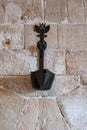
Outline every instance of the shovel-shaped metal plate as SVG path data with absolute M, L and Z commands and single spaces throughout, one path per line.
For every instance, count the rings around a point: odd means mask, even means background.
M 50 89 L 55 76 L 56 75 L 47 69 L 42 69 L 44 70 L 40 70 L 33 72 L 31 72 L 31 79 L 33 87 L 33 88 L 41 90 L 49 90 Z

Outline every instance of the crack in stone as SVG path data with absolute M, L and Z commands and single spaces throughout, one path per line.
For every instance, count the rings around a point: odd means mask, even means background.
M 17 128 L 20 122 L 20 114 L 18 118 L 17 117 L 17 122 L 15 128 L 15 130 L 19 130 Z
M 63 118 L 63 120 L 67 125 L 69 128 L 70 130 L 72 127 L 72 126 L 69 122 L 68 120 L 67 122 L 66 116 L 65 116 L 63 111 L 62 108 L 61 104 L 60 103 L 61 97 L 62 99 L 65 95 L 66 96 L 74 91 L 75 91 L 81 87 L 82 85 L 78 86 L 77 87 L 66 94 L 62 95 L 59 99 L 57 97 L 56 101 L 57 99 L 57 104 L 61 114 Z
M 67 50 L 65 50 L 65 70 L 67 75 L 67 68 L 68 70 L 67 63 Z
M 56 100 L 60 101 L 61 98 L 68 95 L 69 94 L 76 90 L 80 88 L 82 84 L 80 84 L 80 85 L 68 92 L 64 94 L 60 95 L 60 97 L 56 96 L 56 98 L 55 96 Z
M 24 99 L 23 104 L 23 106 L 21 110 L 20 109 L 20 113 L 18 117 L 17 118 L 17 122 L 15 128 L 15 130 L 18 130 L 18 125 L 20 124 L 21 118 L 24 114 L 23 111 L 28 101 L 27 99 Z
M 76 90 L 80 88 L 82 86 L 80 85 L 78 86 L 66 94 L 61 95 L 61 97 L 60 98 L 64 96 L 66 96 Z M 60 100 L 60 99 L 59 98 L 59 100 Z
M 60 107 L 58 103 L 57 104 L 59 109 L 62 117 L 63 121 L 64 122 L 69 126 L 67 127 L 71 127 L 70 123 L 68 122 L 66 118 L 61 109 L 61 105 Z

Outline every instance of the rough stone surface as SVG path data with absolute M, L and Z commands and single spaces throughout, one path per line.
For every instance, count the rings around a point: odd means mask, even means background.
M 50 30 L 47 34 L 47 38 L 45 38 L 45 39 L 47 43 L 47 47 L 50 48 L 54 48 L 52 49 L 57 48 L 58 48 L 58 40 L 57 29 L 57 25 L 56 24 L 52 24 L 50 27 Z
M 80 23 L 78 22 L 83 22 L 84 20 L 84 11 L 83 0 L 68 0 L 68 21 L 71 22 L 78 23 L 76 22 Z
M 18 121 L 19 115 L 21 114 L 21 110 L 24 105 L 25 100 L 24 99 L 24 98 L 16 94 L 2 88 L 0 88 L 0 130 L 17 130 L 16 128 Z
M 56 49 L 52 50 L 54 49 L 50 49 L 46 51 L 45 58 L 45 68 L 47 68 L 56 74 L 65 74 L 66 72 L 65 59 L 65 51 L 63 50 L 58 50 Z
M 24 48 L 24 26 L 20 24 L 21 25 L 0 25 L 0 50 L 7 49 L 19 50 Z
M 67 13 L 67 0 L 60 0 L 61 4 L 61 9 L 60 7 L 61 11 L 61 22 L 63 23 L 67 23 L 68 22 L 67 15 L 68 11 Z
M 84 12 L 85 14 L 84 13 L 86 23 L 87 21 L 87 0 L 83 0 L 84 8 Z
M 76 89 L 70 93 L 61 98 L 59 102 L 58 103 L 61 110 L 62 114 L 64 117 L 66 121 L 69 125 L 71 129 L 69 130 L 86 130 L 87 128 L 87 86 L 83 86 L 79 87 L 78 89 Z
M 74 50 L 72 51 L 66 51 L 66 66 L 67 74 L 72 74 L 70 75 L 74 74 L 77 75 L 78 74 L 82 75 L 87 74 L 87 51 L 85 50 L 77 50 L 79 51 Z
M 45 0 L 45 20 L 52 22 L 59 22 L 61 20 L 61 16 L 60 5 L 60 0 L 53 0 L 55 1 L 51 0 Z
M 58 32 L 59 38 L 59 48 L 68 49 L 86 49 L 87 47 L 87 24 L 60 24 L 62 25 L 58 25 L 58 29 L 59 33 Z
M 32 88 L 32 85 L 30 76 L 0 76 L 0 85 L 4 87 L 5 88 L 20 94 L 25 96 L 28 97 L 34 97 L 39 96 L 50 97 L 48 96 L 52 97 L 50 96 L 55 97 L 59 97 L 64 94 L 66 94 L 74 89 L 79 86 L 80 82 L 80 77 L 78 76 L 57 76 L 56 74 L 56 76 L 53 83 L 51 90 L 47 91 L 39 91 Z
M 36 36 L 38 35 L 34 30 L 34 25 L 30 25 L 26 24 L 25 27 L 24 33 L 25 31 L 24 36 L 25 34 L 25 49 L 29 49 L 33 51 L 37 50 L 37 43 L 39 40 L 40 39 Z
M 4 23 L 5 19 L 5 10 L 3 6 L 4 5 L 0 3 L 0 23 Z
M 87 85 L 87 75 L 82 75 L 81 78 L 81 84 L 86 85 Z
M 87 130 L 87 22 L 87 0 L 0 0 L 0 130 Z M 37 48 L 37 43 L 39 40 L 33 26 L 42 22 L 50 26 L 50 31 L 46 34 L 49 36 L 44 39 L 47 43 L 47 49 L 44 56 L 44 68 L 49 70 L 55 74 L 55 78 L 51 89 L 47 91 L 41 91 L 33 89 L 32 86 L 30 72 L 38 70 L 39 66 L 39 52 Z
M 32 95 L 33 91 L 32 89 L 31 80 L 30 76 L 0 76 L 0 85 L 4 87 L 5 88 L 20 94 L 23 95 L 29 95 L 27 94 L 31 93 L 30 97 Z
M 15 51 L 7 50 L 5 51 L 0 51 L 0 75 L 24 75 L 22 74 L 27 75 L 31 73 L 31 71 L 33 71 L 37 69 L 37 60 L 36 56 L 32 56 L 30 52 L 28 51 Z
M 28 99 L 27 105 L 25 107 L 22 113 L 23 113 L 20 117 L 19 124 L 18 122 L 17 130 L 25 130 L 23 129 L 30 130 L 58 130 L 56 129 L 61 130 L 67 130 L 65 124 L 63 122 L 62 117 L 61 115 L 55 99 L 48 98 L 50 99 L 42 98 L 44 99 L 40 98 L 32 98 Z
M 62 95 L 66 94 L 78 87 L 80 84 L 80 76 L 75 76 L 71 75 L 73 76 L 56 76 L 54 82 L 53 86 L 51 90 L 52 93 L 54 93 L 53 96 L 57 95 L 56 96 L 57 98 L 58 96 L 58 98 Z M 50 96 L 50 91 L 49 94 Z
M 22 11 L 22 10 L 18 3 L 8 2 L 7 2 L 4 8 L 5 8 L 5 22 L 8 23 L 12 23 L 19 22 L 20 19 L 21 21 Z
M 24 22 L 28 22 L 30 23 L 35 21 L 36 22 L 43 20 L 44 15 L 43 12 L 43 1 L 41 0 L 36 0 L 38 1 L 32 0 L 29 1 L 25 0 L 8 0 L 10 1 L 6 0 L 2 0 L 1 2 L 0 0 L 0 11 L 1 9 L 0 18 L 0 22 L 11 23 L 17 23 Z
M 25 48 L 28 49 L 33 50 L 33 51 L 37 50 L 37 43 L 40 39 L 40 38 L 36 36 L 38 35 L 34 30 L 34 25 L 25 25 Z M 47 38 L 45 38 L 45 40 L 47 43 L 47 48 L 58 48 L 57 33 L 57 25 L 53 24 L 51 25 L 50 26 L 50 30 L 47 34 Z
M 5 51 L 0 51 L 0 58 L 1 56 L 0 64 L 1 62 L 0 71 L 0 75 L 24 75 L 22 74 L 26 75 L 30 74 L 31 71 L 34 71 L 38 69 L 37 67 L 38 67 L 37 61 L 38 62 L 37 58 L 37 54 L 36 52 L 32 54 L 32 53 L 26 50 L 22 51 L 11 51 L 7 50 Z M 66 69 L 65 64 L 65 51 L 61 50 L 53 49 L 54 50 L 50 49 L 46 51 L 45 56 L 45 68 L 47 68 L 56 74 L 65 74 Z M 53 60 L 50 60 L 50 55 L 51 57 Z
M 67 5 L 66 0 L 53 0 L 55 1 L 51 0 L 45 0 L 45 20 L 51 22 L 57 22 L 55 23 L 62 21 L 66 21 L 67 17 Z

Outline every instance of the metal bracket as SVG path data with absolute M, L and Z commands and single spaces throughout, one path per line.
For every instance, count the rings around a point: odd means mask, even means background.
M 43 39 L 48 36 L 45 34 L 50 30 L 50 26 L 48 24 L 46 27 L 46 24 L 43 24 L 43 23 L 38 26 L 36 24 L 34 28 L 35 30 L 33 31 L 35 31 L 40 34 L 36 36 L 40 37 L 40 41 L 37 42 L 37 46 L 40 51 L 40 60 L 39 69 L 42 70 L 43 70 L 43 65 L 44 67 L 43 63 L 44 65 L 44 51 L 47 47 L 47 44 L 45 40 Z

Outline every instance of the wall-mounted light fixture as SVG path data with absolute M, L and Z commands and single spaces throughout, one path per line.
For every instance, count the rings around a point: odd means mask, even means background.
M 40 55 L 39 60 L 40 60 L 39 69 L 38 71 L 32 72 L 31 73 L 31 77 L 33 88 L 41 90 L 49 90 L 51 87 L 55 76 L 56 75 L 47 69 L 44 69 L 44 51 L 47 47 L 47 44 L 45 40 L 44 42 L 44 38 L 48 36 L 44 34 L 46 34 L 50 29 L 50 26 L 48 25 L 47 27 L 46 24 L 42 24 L 44 23 L 40 24 L 39 26 L 37 25 L 36 24 L 34 28 L 35 30 L 39 35 L 36 36 L 40 37 L 40 41 L 37 42 L 37 46 L 39 50 L 40 54 L 39 52 Z

